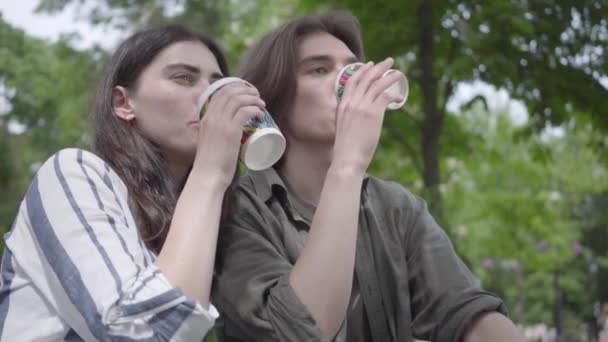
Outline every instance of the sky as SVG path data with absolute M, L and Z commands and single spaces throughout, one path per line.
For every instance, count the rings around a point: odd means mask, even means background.
M 0 0 L 0 11 L 4 19 L 12 25 L 21 28 L 31 35 L 37 37 L 53 41 L 57 40 L 61 34 L 75 31 L 79 33 L 82 38 L 76 42 L 75 48 L 87 48 L 96 43 L 107 49 L 113 48 L 122 37 L 119 31 L 98 27 L 93 27 L 87 23 L 85 13 L 79 13 L 74 6 L 70 6 L 63 11 L 53 15 L 34 14 L 34 10 L 40 0 Z
M 50 16 L 33 13 L 40 0 L 0 0 L 0 11 L 5 21 L 24 30 L 30 35 L 52 41 L 57 40 L 61 34 L 76 31 L 82 37 L 74 43 L 76 48 L 87 48 L 96 43 L 105 48 L 110 50 L 114 48 L 120 40 L 126 38 L 123 32 L 119 32 L 108 28 L 96 27 L 89 25 L 85 16 L 86 12 L 79 13 L 76 7 L 71 6 L 59 13 Z M 528 117 L 527 110 L 522 102 L 510 99 L 506 90 L 498 90 L 492 86 L 479 81 L 474 83 L 460 84 L 455 90 L 455 94 L 448 104 L 448 110 L 455 112 L 461 104 L 466 102 L 478 94 L 483 94 L 486 98 L 490 108 L 508 108 L 515 123 L 522 124 L 526 122 Z M 2 108 L 2 103 L 0 103 L 0 113 Z

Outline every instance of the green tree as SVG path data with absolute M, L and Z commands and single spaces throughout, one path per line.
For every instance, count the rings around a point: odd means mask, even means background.
M 505 299 L 516 322 L 543 322 L 551 324 L 553 319 L 552 312 L 555 301 L 553 288 L 545 284 L 552 284 L 556 270 L 560 272 L 559 286 L 566 312 L 590 319 L 594 302 L 599 298 L 593 288 L 596 278 L 593 267 L 608 271 L 605 252 L 593 248 L 584 238 L 586 220 L 580 209 L 590 210 L 586 204 L 589 197 L 604 193 L 608 187 L 608 178 L 606 166 L 589 144 L 589 128 L 575 128 L 564 131 L 563 135 L 551 136 L 546 133 L 520 137 L 520 130 L 505 112 L 488 111 L 479 106 L 474 106 L 471 110 L 447 117 L 462 129 L 470 138 L 475 147 L 467 150 L 457 150 L 445 160 L 445 181 L 440 188 L 445 199 L 445 210 L 453 225 L 454 240 L 463 256 L 487 288 L 500 294 Z
M 22 30 L 13 27 L 0 18 L 0 100 L 4 105 L 0 118 L 0 148 L 2 155 L 0 166 L 0 185 L 2 189 L 0 197 L 0 227 L 7 227 L 11 224 L 24 191 L 39 163 L 55 151 L 65 146 L 87 146 L 90 140 L 90 132 L 88 122 L 88 106 L 94 78 L 97 73 L 98 60 L 105 54 L 97 48 L 85 51 L 77 51 L 71 47 L 69 35 L 55 43 L 50 43 L 26 35 Z M 11 125 L 19 129 L 10 129 Z
M 367 52 L 371 59 L 377 60 L 389 56 L 397 56 L 397 66 L 407 72 L 411 82 L 411 96 L 403 114 L 413 121 L 405 125 L 399 115 L 387 116 L 386 127 L 402 127 L 403 132 L 399 138 L 402 153 L 408 153 L 421 173 L 426 197 L 436 215 L 442 218 L 440 198 L 442 134 L 451 129 L 446 123 L 446 105 L 453 95 L 455 87 L 461 82 L 481 80 L 506 89 L 511 96 L 525 101 L 531 116 L 532 128 L 539 132 L 546 124 L 559 125 L 571 121 L 592 122 L 596 128 L 606 130 L 608 126 L 608 116 L 602 114 L 608 103 L 608 90 L 600 84 L 600 77 L 608 75 L 608 65 L 604 47 L 608 39 L 607 29 L 608 1 L 542 1 L 506 0 L 489 2 L 452 0 L 448 1 L 419 0 L 415 1 L 384 1 L 381 6 L 374 2 L 355 0 L 337 0 L 328 5 L 325 1 L 303 0 L 301 10 L 308 11 L 340 6 L 351 10 L 361 20 Z
M 224 45 L 230 64 L 234 69 L 237 65 L 241 54 L 248 45 L 252 43 L 257 36 L 278 24 L 282 18 L 294 14 L 296 2 L 289 0 L 262 0 L 258 1 L 244 0 L 181 0 L 168 2 L 155 0 L 137 0 L 133 1 L 111 0 L 94 1 L 74 0 L 40 0 L 37 11 L 49 14 L 56 13 L 63 10 L 68 6 L 75 5 L 87 11 L 90 22 L 95 25 L 103 25 L 120 29 L 131 30 L 167 22 L 175 22 L 185 24 L 208 33 Z
M 446 106 L 458 83 L 479 79 L 506 89 L 516 98 L 524 100 L 532 116 L 532 127 L 538 130 L 548 124 L 559 125 L 572 119 L 592 121 L 597 128 L 608 129 L 608 116 L 600 115 L 608 103 L 608 92 L 598 79 L 608 74 L 608 65 L 603 48 L 608 40 L 606 16 L 608 5 L 605 0 L 531 2 L 522 0 L 506 0 L 483 3 L 479 1 L 384 1 L 381 6 L 373 2 L 357 0 L 336 0 L 332 2 L 313 0 L 302 0 L 298 2 L 237 0 L 227 1 L 203 1 L 189 0 L 177 1 L 170 6 L 180 9 L 174 14 L 160 2 L 152 0 L 124 1 L 104 0 L 91 10 L 91 18 L 93 23 L 143 24 L 169 18 L 201 26 L 232 44 L 233 53 L 241 53 L 244 43 L 275 24 L 276 20 L 287 16 L 335 7 L 350 9 L 360 20 L 363 27 L 368 55 L 375 60 L 391 55 L 397 57 L 398 67 L 406 71 L 412 82 L 412 89 L 409 104 L 403 112 L 412 122 L 404 127 L 403 120 L 396 115 L 387 117 L 386 126 L 414 129 L 396 136 L 402 153 L 408 153 L 422 176 L 425 194 L 433 212 L 443 221 L 439 188 L 441 181 L 440 161 L 441 153 L 441 136 L 444 132 Z M 50 12 L 61 10 L 74 0 L 41 0 L 39 9 Z M 235 27 L 250 27 L 249 35 L 231 30 Z
M 602 288 L 607 273 L 605 236 L 608 219 L 603 211 L 607 196 L 606 158 L 608 115 L 603 115 L 608 101 L 606 86 L 599 81 L 608 74 L 605 48 L 608 38 L 606 0 L 550 1 L 503 0 L 490 2 L 445 0 L 385 1 L 381 4 L 356 0 L 337 0 L 329 3 L 316 0 L 286 0 L 174 1 L 166 4 L 157 0 L 105 0 L 97 2 L 81 0 L 41 0 L 39 9 L 51 14 L 71 5 L 90 9 L 90 22 L 130 30 L 153 23 L 177 21 L 201 28 L 223 41 L 233 69 L 242 51 L 263 33 L 288 16 L 339 7 L 349 9 L 361 20 L 368 57 L 375 61 L 390 55 L 396 57 L 396 67 L 406 72 L 410 80 L 410 97 L 404 110 L 387 113 L 382 138 L 370 172 L 400 182 L 425 196 L 444 227 L 448 228 L 460 253 L 486 286 L 504 297 L 515 319 L 521 322 L 551 322 L 554 297 L 546 287 L 559 267 L 563 272 L 560 281 L 566 309 L 574 313 L 589 312 L 594 297 L 608 298 Z M 0 227 L 8 228 L 21 197 L 38 163 L 60 146 L 87 146 L 89 139 L 86 116 L 89 91 L 99 63 L 107 53 L 97 48 L 81 51 L 72 48 L 70 35 L 54 44 L 29 37 L 0 19 L 0 94 L 9 106 L 0 120 Z M 450 113 L 446 107 L 459 83 L 480 80 L 508 91 L 511 98 L 523 100 L 531 117 L 526 126 L 515 126 L 506 113 L 482 107 L 485 99 L 478 95 L 458 113 Z M 563 136 L 549 137 L 543 131 L 547 125 L 562 126 Z M 14 120 L 24 125 L 24 133 L 16 134 L 7 128 Z M 599 278 L 589 270 L 595 264 Z

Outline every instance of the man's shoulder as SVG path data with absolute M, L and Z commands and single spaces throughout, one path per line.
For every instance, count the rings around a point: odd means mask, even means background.
M 397 206 L 401 208 L 406 207 L 419 207 L 422 200 L 419 196 L 413 193 L 403 185 L 395 181 L 386 180 L 373 176 L 368 176 L 366 183 L 366 191 L 370 200 L 378 202 L 384 206 Z
M 235 212 L 240 215 L 249 213 L 250 214 L 256 214 L 256 216 L 261 213 L 265 212 L 266 203 L 265 194 L 260 192 L 262 184 L 256 184 L 256 181 L 250 173 L 240 176 L 238 182 L 234 196 L 235 196 Z
M 254 187 L 255 182 L 253 176 L 251 172 L 247 172 L 247 173 L 239 177 L 238 184 L 238 188 L 239 192 L 242 191 L 254 191 L 255 185 Z
M 260 190 L 261 184 L 256 184 L 256 181 L 253 176 L 249 173 L 241 176 L 238 181 L 236 189 L 236 193 L 237 199 L 244 199 L 264 201 L 261 197 Z

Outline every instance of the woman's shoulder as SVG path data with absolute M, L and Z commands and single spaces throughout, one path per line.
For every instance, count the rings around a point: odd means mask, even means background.
M 76 167 L 85 164 L 95 167 L 100 167 L 105 168 L 106 164 L 103 159 L 102 159 L 94 153 L 81 148 L 64 148 L 54 153 L 43 163 L 39 169 L 39 171 L 51 168 L 57 168 L 58 166 L 65 167 Z
M 100 157 L 94 153 L 82 148 L 65 148 L 56 152 L 43 162 L 37 170 L 36 175 L 38 178 L 62 176 L 86 173 L 91 175 L 96 174 L 102 175 L 110 173 L 114 173 L 110 166 Z
M 96 154 L 85 149 L 79 148 L 65 148 L 56 152 L 47 159 L 40 167 L 37 171 L 35 177 L 39 183 L 43 183 L 47 181 L 53 182 L 57 181 L 64 186 L 71 183 L 83 181 L 86 183 L 104 183 L 112 188 L 114 184 L 124 191 L 124 184 L 118 175 L 113 170 L 108 163 Z

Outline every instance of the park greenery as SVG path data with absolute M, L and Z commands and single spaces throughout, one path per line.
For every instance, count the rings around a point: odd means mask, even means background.
M 222 42 L 233 71 L 238 70 L 239 56 L 261 35 L 291 16 L 337 8 L 350 10 L 361 21 L 367 58 L 375 61 L 391 55 L 396 58 L 396 67 L 405 72 L 410 82 L 410 95 L 405 108 L 386 114 L 383 135 L 369 173 L 401 183 L 427 201 L 434 216 L 451 237 L 457 250 L 485 287 L 504 298 L 514 321 L 525 326 L 538 323 L 559 324 L 568 341 L 576 341 L 583 326 L 592 327 L 595 304 L 608 301 L 608 190 L 608 0 L 503 0 L 488 2 L 469 0 L 384 0 L 379 2 L 358 0 L 317 1 L 313 0 L 178 0 L 166 2 L 155 0 L 39 0 L 38 11 L 52 15 L 76 6 L 91 24 L 128 32 L 162 22 L 181 22 L 209 33 Z M 96 78 L 110 51 L 99 46 L 77 48 L 78 32 L 67 34 L 54 42 L 33 37 L 0 17 L 0 232 L 8 231 L 28 185 L 41 162 L 58 149 L 70 146 L 90 148 L 91 138 L 88 116 Z M 496 89 L 467 96 L 459 89 Z M 514 116 L 515 108 L 522 107 L 524 118 Z M 501 93 L 507 101 L 491 101 Z

